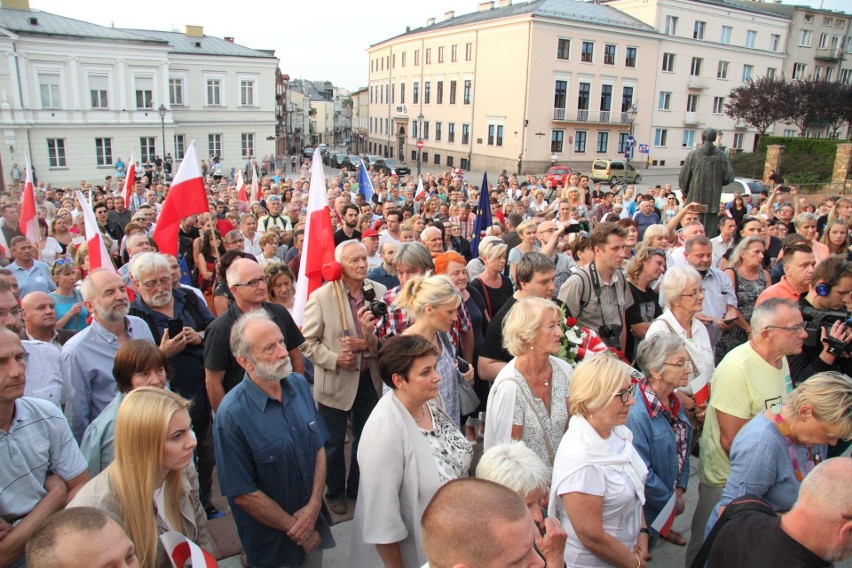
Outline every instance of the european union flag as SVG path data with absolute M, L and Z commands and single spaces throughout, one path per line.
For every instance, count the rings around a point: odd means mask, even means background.
M 191 276 L 185 256 L 181 255 L 179 257 L 179 265 L 181 277 L 180 280 L 180 284 L 187 285 L 191 285 L 192 283 Z
M 482 185 L 481 184 L 479 199 L 475 213 L 475 218 L 470 245 L 472 257 L 477 259 L 479 245 L 481 240 L 485 235 L 485 230 L 493 224 L 490 204 L 489 191 L 487 179 L 487 173 L 484 173 Z
M 374 187 L 372 181 L 367 173 L 367 168 L 363 164 L 359 169 L 359 192 L 364 195 L 365 202 L 369 203 L 374 193 Z

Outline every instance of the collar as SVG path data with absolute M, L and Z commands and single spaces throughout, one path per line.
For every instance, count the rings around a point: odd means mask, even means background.
M 243 380 L 245 392 L 248 399 L 260 412 L 264 411 L 270 401 L 280 402 L 271 397 L 257 386 L 247 373 Z M 289 398 L 294 395 L 294 390 L 287 377 L 280 379 L 282 391 L 282 395 L 283 404 L 286 405 Z
M 50 344 L 51 343 L 59 343 L 59 333 L 54 328 L 54 333 L 50 341 L 45 342 L 45 341 L 35 338 L 25 330 L 27 340 Z
M 98 322 L 96 318 L 92 317 L 91 323 L 89 327 L 91 328 L 93 333 L 95 333 L 106 341 L 111 343 L 117 340 L 117 336 Z M 131 321 L 126 315 L 124 321 L 124 325 L 129 337 L 132 336 L 133 329 Z
M 640 380 L 638 386 L 643 395 L 650 416 L 653 418 L 662 413 L 677 417 L 680 410 L 680 402 L 678 398 L 674 393 L 670 394 L 668 402 L 671 408 L 671 412 L 665 409 L 656 393 L 651 387 L 647 377 Z

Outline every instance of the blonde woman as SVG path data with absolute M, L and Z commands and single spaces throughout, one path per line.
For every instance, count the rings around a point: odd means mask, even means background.
M 646 229 L 640 246 L 643 247 L 667 250 L 669 245 L 668 237 L 669 231 L 664 225 L 658 224 L 650 226 Z
M 521 242 L 508 253 L 508 262 L 510 266 L 510 274 L 512 282 L 517 283 L 516 272 L 518 260 L 526 253 L 536 251 L 536 225 L 530 220 L 526 220 L 519 224 L 516 230 L 519 237 L 521 238 Z
M 82 488 L 69 507 L 91 506 L 105 510 L 122 526 L 134 544 L 141 568 L 165 568 L 171 565 L 158 537 L 166 531 L 177 531 L 209 552 L 213 550 L 207 527 L 207 518 L 196 493 L 185 478 L 185 471 L 192 461 L 196 441 L 190 430 L 189 402 L 173 392 L 154 387 L 140 387 L 127 394 L 118 411 L 115 424 L 114 462 Z

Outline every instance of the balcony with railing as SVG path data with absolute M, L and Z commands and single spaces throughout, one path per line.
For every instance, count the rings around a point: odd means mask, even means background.
M 707 89 L 708 85 L 704 81 L 697 77 L 689 77 L 687 81 L 687 88 L 690 90 L 700 90 Z
M 684 117 L 684 122 L 683 120 L 685 126 L 698 126 L 700 123 L 696 112 L 685 112 Z
M 630 124 L 629 114 L 625 112 L 607 111 L 593 111 L 582 109 L 578 109 L 574 110 L 562 108 L 553 108 L 553 121 L 576 123 L 613 124 Z
M 827 47 L 825 48 L 817 48 L 815 53 L 814 58 L 818 60 L 835 62 L 843 59 L 843 51 L 841 48 L 833 47 L 835 48 Z

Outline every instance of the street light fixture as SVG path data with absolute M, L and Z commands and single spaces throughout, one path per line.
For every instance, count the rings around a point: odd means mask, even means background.
M 158 109 L 158 112 L 161 119 L 162 144 L 163 150 L 162 155 L 162 159 L 165 160 L 166 154 L 165 130 L 164 126 L 164 122 L 167 110 L 164 104 L 161 104 Z
M 636 103 L 633 103 L 627 112 L 629 119 L 629 136 L 632 138 L 634 134 L 634 128 L 635 118 L 638 112 Z M 630 157 L 632 153 L 632 147 L 630 147 L 626 154 L 626 162 L 629 166 L 630 162 Z
M 423 122 L 425 117 L 421 112 L 418 116 L 418 121 L 419 129 L 418 127 L 417 152 L 417 172 L 418 178 L 421 174 L 422 152 L 422 136 Z

